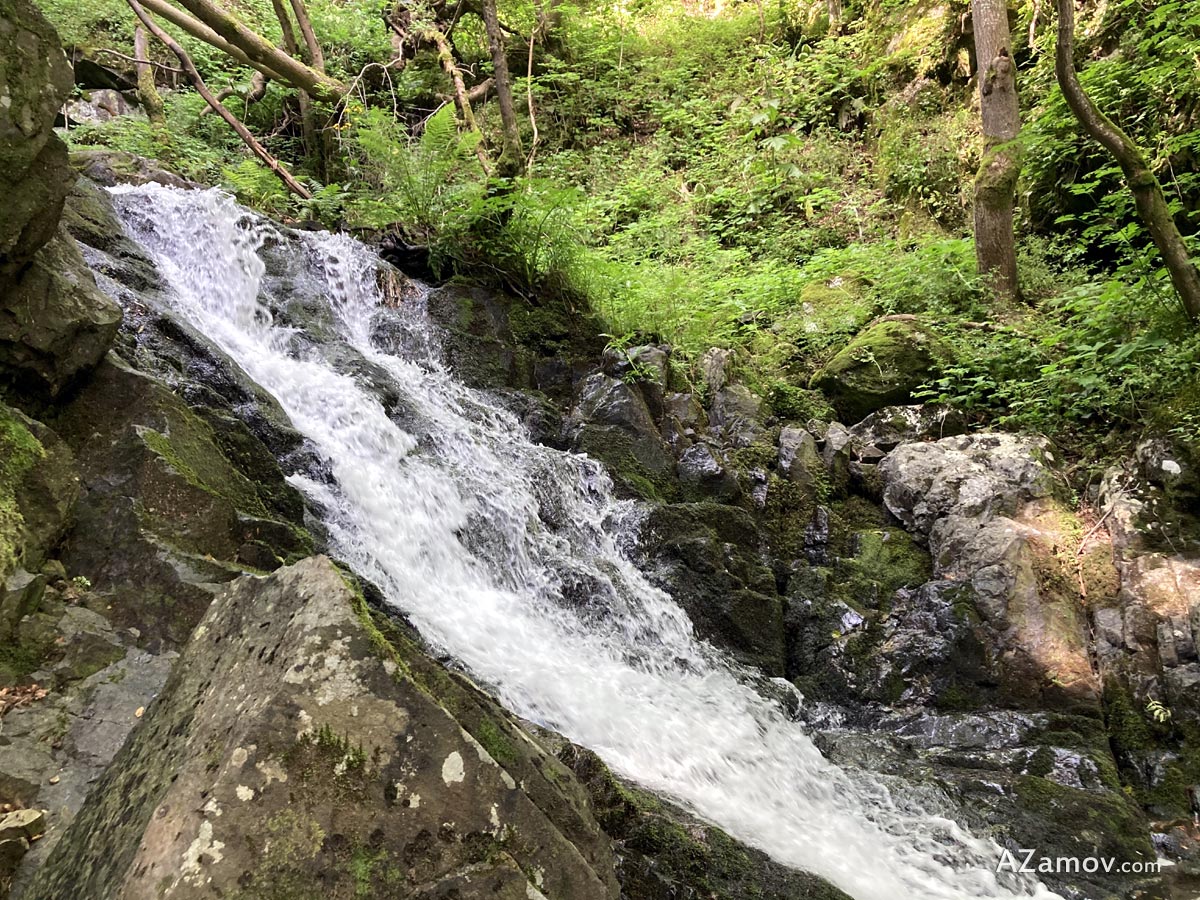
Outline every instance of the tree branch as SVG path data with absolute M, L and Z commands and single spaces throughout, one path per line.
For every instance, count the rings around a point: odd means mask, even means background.
M 198 92 L 211 107 L 230 125 L 256 156 L 276 174 L 289 190 L 304 199 L 311 199 L 311 193 L 302 185 L 262 146 L 241 121 L 231 114 L 228 110 L 212 93 L 199 73 L 187 51 L 158 25 L 146 11 L 139 0 L 126 0 L 130 7 L 147 30 L 170 49 L 177 58 Z

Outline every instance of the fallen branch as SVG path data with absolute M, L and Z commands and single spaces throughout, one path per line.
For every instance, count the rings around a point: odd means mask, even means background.
M 98 48 L 94 52 L 110 55 L 138 65 L 148 65 L 163 70 L 178 74 L 185 74 L 182 69 L 148 59 L 131 56 L 106 48 Z
M 128 4 L 147 30 L 170 49 L 177 58 L 197 91 L 204 99 L 233 129 L 259 159 L 276 174 L 289 190 L 304 199 L 311 199 L 312 194 L 291 175 L 258 141 L 242 122 L 235 117 L 212 93 L 196 68 L 190 56 L 185 49 L 160 27 L 146 11 L 140 0 L 127 0 Z

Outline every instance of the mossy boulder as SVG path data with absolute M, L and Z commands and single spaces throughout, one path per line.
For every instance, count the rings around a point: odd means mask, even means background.
M 80 373 L 96 365 L 110 347 L 117 333 L 122 315 L 120 307 L 99 289 L 74 240 L 63 228 L 36 253 L 29 266 L 0 285 L 4 299 L 0 309 L 0 371 L 6 370 L 9 377 L 55 394 L 62 392 Z
M 0 378 L 51 394 L 59 394 L 76 375 L 98 362 L 111 344 L 121 318 L 120 308 L 98 289 L 75 244 L 59 224 L 64 200 L 76 176 L 68 164 L 66 147 L 53 132 L 54 118 L 72 86 L 71 69 L 54 30 L 35 7 L 24 0 L 1 0 L 0 5 L 0 149 L 0 193 L 5 199 L 0 215 Z
M 312 552 L 312 540 L 303 527 L 303 501 L 288 483 L 270 451 L 238 420 L 199 416 L 162 382 L 132 369 L 114 355 L 96 370 L 86 386 L 62 412 L 55 425 L 77 454 L 85 489 L 63 560 L 70 571 L 85 574 L 112 607 L 111 616 L 120 626 L 137 628 L 144 641 L 166 640 L 170 645 L 182 644 L 220 586 L 247 570 L 270 570 Z
M 72 453 L 50 428 L 0 403 L 0 583 L 19 565 L 37 572 L 49 550 L 61 536 L 68 523 L 79 492 L 79 480 Z
M 610 842 L 590 812 L 586 795 L 568 769 L 533 742 L 497 704 L 433 662 L 405 639 L 394 641 L 380 631 L 364 600 L 326 558 L 311 558 L 266 578 L 244 577 L 215 599 L 161 693 L 23 896 L 28 900 L 81 896 L 96 900 L 136 897 L 327 898 L 387 897 L 544 898 L 551 900 L 616 900 L 619 892 Z M 492 732 L 481 738 L 480 720 L 489 723 Z
M 0 0 L 0 44 L 4 49 L 0 56 L 0 189 L 5 201 L 0 213 L 0 276 L 8 276 L 20 268 L 54 235 L 65 196 L 74 176 L 68 165 L 66 147 L 53 132 L 54 119 L 72 87 L 72 70 L 53 28 L 34 5 L 24 0 Z
M 751 514 L 740 508 L 709 502 L 660 505 L 652 510 L 645 523 L 642 539 L 652 577 L 675 596 L 687 612 L 700 636 L 729 651 L 744 663 L 760 668 L 772 675 L 784 674 L 784 637 L 783 604 L 772 569 L 764 561 L 765 540 Z
M 848 422 L 857 422 L 878 409 L 911 402 L 913 392 L 928 380 L 953 357 L 948 345 L 929 328 L 912 316 L 885 318 L 860 333 L 813 377 L 811 386 L 825 393 L 841 418 Z

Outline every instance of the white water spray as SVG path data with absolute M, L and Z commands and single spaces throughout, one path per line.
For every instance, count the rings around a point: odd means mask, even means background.
M 154 257 L 171 288 L 168 302 L 274 396 L 331 467 L 334 485 L 292 477 L 325 510 L 334 550 L 403 610 L 431 644 L 456 658 L 510 709 L 596 751 L 614 770 L 684 804 L 782 863 L 821 874 L 859 900 L 1057 897 L 1037 883 L 999 884 L 993 870 L 1000 851 L 948 820 L 904 804 L 868 775 L 844 771 L 825 760 L 801 727 L 753 689 L 742 670 L 693 635 L 689 619 L 671 598 L 648 583 L 619 549 L 614 523 L 633 515 L 632 505 L 614 500 L 607 477 L 594 461 L 533 444 L 513 415 L 456 381 L 438 360 L 436 334 L 417 299 L 398 311 L 380 308 L 377 257 L 349 237 L 325 234 L 290 235 L 249 213 L 218 191 L 184 191 L 151 185 L 118 193 L 127 225 Z M 390 417 L 372 390 L 334 368 L 297 329 L 276 324 L 277 300 L 264 294 L 265 265 L 258 254 L 265 240 L 284 243 L 297 285 L 325 298 L 339 336 L 399 390 L 405 415 Z M 380 322 L 406 340 L 380 339 Z

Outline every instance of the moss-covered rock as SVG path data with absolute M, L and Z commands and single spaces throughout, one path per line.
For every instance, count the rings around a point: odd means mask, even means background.
M 654 579 L 671 591 L 687 612 L 701 636 L 732 652 L 738 659 L 776 676 L 784 673 L 783 603 L 773 570 L 763 560 L 764 540 L 751 514 L 742 509 L 710 502 L 660 505 L 651 511 L 643 530 L 643 543 Z
M 63 201 L 74 175 L 68 167 L 65 146 L 52 131 L 55 116 L 72 88 L 72 71 L 55 31 L 34 5 L 24 0 L 3 0 L 0 4 L 0 30 L 5 50 L 0 56 L 0 188 L 5 203 L 0 213 L 0 277 L 8 276 L 24 265 L 55 233 Z
M 67 525 L 79 492 L 79 479 L 71 452 L 51 429 L 0 403 L 0 584 L 19 564 L 36 572 Z
M 328 560 L 315 557 L 265 579 L 244 577 L 215 599 L 161 694 L 24 895 L 29 900 L 82 896 L 101 900 L 127 896 L 266 898 L 277 900 L 378 896 L 487 898 L 541 896 L 554 900 L 615 900 L 619 893 L 610 843 L 589 811 L 586 796 L 567 769 L 527 737 L 495 703 L 448 673 L 403 641 L 393 642 L 377 628 L 363 602 Z M 461 709 L 485 711 L 495 731 L 490 740 L 504 764 L 475 736 L 479 720 L 458 718 Z
M 158 380 L 137 372 L 114 356 L 101 366 L 55 423 L 78 456 L 86 493 L 78 507 L 77 523 L 62 559 L 71 571 L 87 575 L 97 591 L 108 597 L 116 623 L 137 629 L 145 642 L 163 639 L 174 645 L 184 642 L 218 587 L 246 570 L 269 570 L 312 552 L 312 541 L 303 526 L 303 502 L 284 478 L 270 451 L 237 421 L 225 422 L 227 440 Z M 224 445 L 239 450 L 227 454 Z
M 94 365 L 109 348 L 121 317 L 119 306 L 98 290 L 72 239 L 58 226 L 64 199 L 76 176 L 67 162 L 66 148 L 52 130 L 57 110 L 71 89 L 71 70 L 54 31 L 37 9 L 24 0 L 4 0 L 0 5 L 0 36 L 5 44 L 0 60 L 0 193 L 5 199 L 0 215 L 0 378 L 56 395 L 82 371 Z
M 826 393 L 841 418 L 855 423 L 879 408 L 911 402 L 913 392 L 951 359 L 951 350 L 934 332 L 913 317 L 898 317 L 885 318 L 861 332 L 814 376 L 811 386 Z

